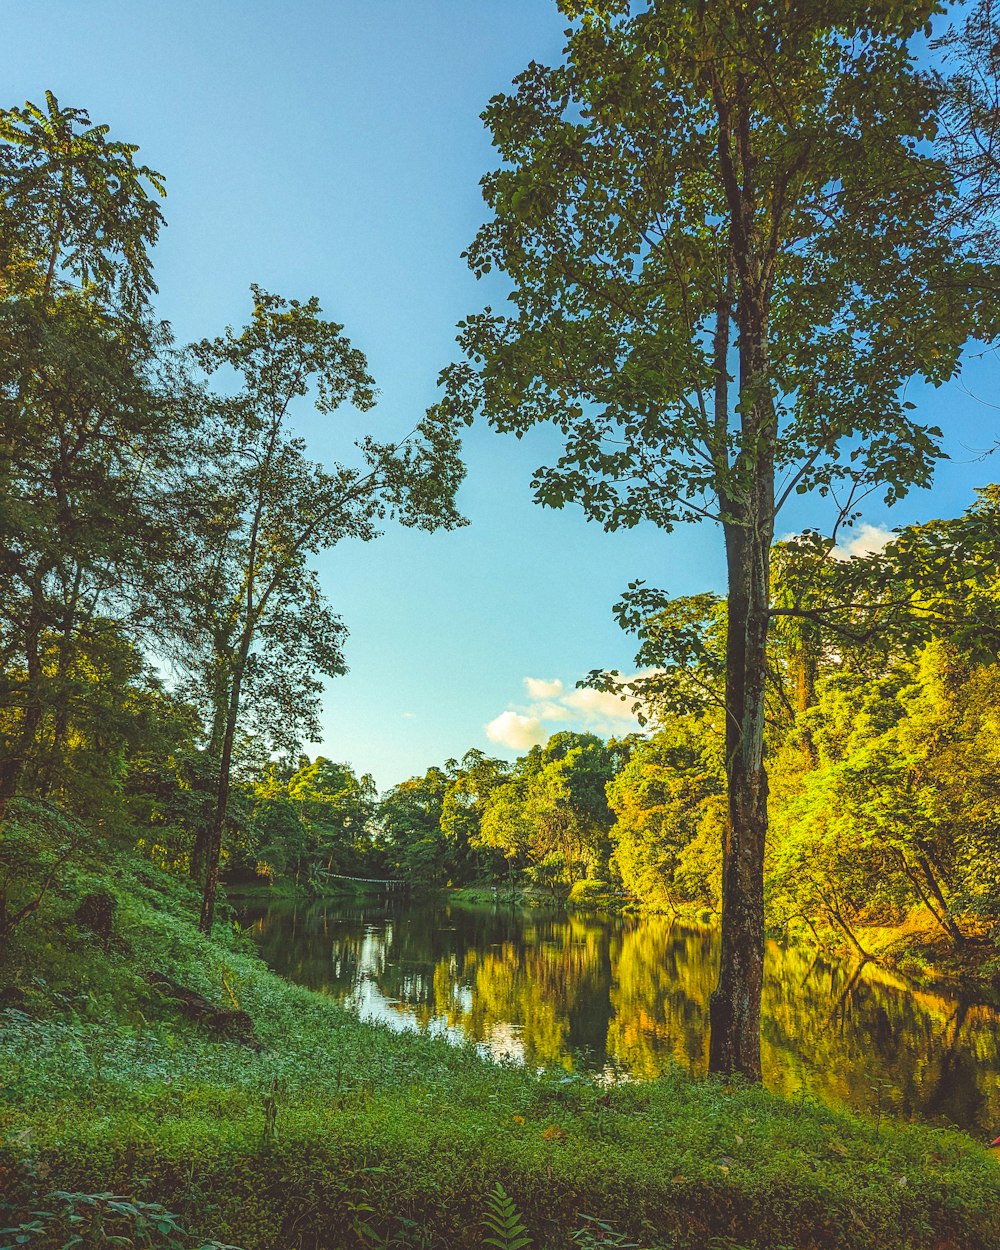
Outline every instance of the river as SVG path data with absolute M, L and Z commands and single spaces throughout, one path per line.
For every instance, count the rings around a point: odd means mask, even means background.
M 650 1079 L 672 1064 L 701 1076 L 707 1067 L 708 1002 L 717 968 L 717 933 L 659 917 L 609 919 L 556 912 L 450 904 L 253 901 L 237 902 L 237 911 L 271 968 L 292 980 L 332 995 L 364 1018 L 382 1021 L 397 1029 L 419 1029 L 478 1044 L 486 1053 L 531 1064 Z M 897 1115 L 963 1128 L 977 1135 L 1000 1133 L 1000 1013 L 952 994 L 915 989 L 875 965 L 861 967 L 769 941 L 766 954 L 762 1033 L 764 1082 L 782 1095 L 871 1110 L 878 1104 Z

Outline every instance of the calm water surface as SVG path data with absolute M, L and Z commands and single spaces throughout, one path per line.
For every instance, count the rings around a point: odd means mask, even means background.
M 708 1000 L 716 978 L 717 934 L 660 918 L 606 919 L 496 907 L 318 903 L 244 904 L 240 920 L 252 928 L 266 961 L 285 977 L 334 996 L 366 1019 L 472 1041 L 489 1053 L 540 1066 L 558 1065 L 650 1079 L 674 1064 L 700 1076 L 707 1068 Z M 807 1094 L 831 1103 L 872 1109 L 881 1084 L 883 1106 L 900 1115 L 959 1126 L 977 1134 L 1000 1132 L 1000 1012 L 944 994 L 915 990 L 877 968 L 852 966 L 771 942 L 767 948 L 763 1013 L 763 1067 L 766 1086 L 787 1096 Z

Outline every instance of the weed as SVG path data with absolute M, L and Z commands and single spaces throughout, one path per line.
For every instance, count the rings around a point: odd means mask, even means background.
M 276 1130 L 276 1125 L 279 1103 L 279 1081 L 277 1077 L 272 1080 L 271 1090 L 263 1099 L 264 1119 L 262 1139 L 262 1144 L 266 1144 L 274 1138 Z
M 32 1211 L 30 1219 L 16 1226 L 0 1230 L 0 1237 L 7 1238 L 0 1250 L 13 1250 L 17 1246 L 50 1247 L 54 1250 L 152 1250 L 185 1250 L 191 1241 L 174 1214 L 158 1203 L 145 1203 L 106 1192 L 89 1194 L 80 1192 L 55 1191 L 45 1200 L 52 1209 Z M 217 1241 L 201 1241 L 196 1250 L 240 1250 Z
M 581 1214 L 579 1218 L 585 1222 L 571 1234 L 571 1244 L 581 1250 L 601 1250 L 606 1247 L 610 1250 L 642 1250 L 640 1243 L 633 1241 L 625 1234 L 617 1230 L 607 1221 Z
M 531 1245 L 532 1241 L 511 1198 L 507 1194 L 502 1184 L 498 1181 L 495 1187 L 486 1200 L 486 1211 L 482 1222 L 488 1233 L 482 1239 L 484 1245 L 493 1247 L 497 1250 L 523 1250 Z
M 894 1088 L 891 1082 L 879 1079 L 869 1085 L 873 1095 L 875 1115 L 874 1135 L 877 1140 L 880 1134 L 886 1097 Z

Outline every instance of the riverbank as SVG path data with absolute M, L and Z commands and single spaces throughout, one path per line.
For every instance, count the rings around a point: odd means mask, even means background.
M 827 952 L 855 963 L 868 961 L 902 977 L 914 988 L 927 989 L 941 988 L 956 992 L 973 1001 L 992 1006 L 1000 1006 L 1000 946 L 985 933 L 970 933 L 964 944 L 958 949 L 928 914 L 916 910 L 898 924 L 858 924 L 853 931 L 856 943 L 849 941 L 841 931 L 828 929 L 810 929 L 802 925 L 782 937 L 817 951 Z
M 853 931 L 855 942 L 851 942 L 840 928 L 800 922 L 790 930 L 773 931 L 773 936 L 853 962 L 865 958 L 905 977 L 913 985 L 920 988 L 949 987 L 992 1006 L 1000 1005 L 1000 946 L 984 931 L 970 930 L 963 945 L 957 948 L 931 915 L 924 909 L 916 909 L 899 923 L 891 925 L 859 923 Z M 549 902 L 568 911 L 601 916 L 669 916 L 689 925 L 717 926 L 719 915 L 703 904 L 690 904 L 674 907 L 652 905 L 626 895 L 609 882 L 583 879 L 575 884 L 566 899 Z M 520 896 L 527 905 L 540 905 L 537 892 Z M 458 897 L 473 895 L 471 889 L 452 892 Z
M 450 903 L 467 906 L 494 906 L 498 905 L 531 908 L 565 910 L 565 902 L 548 891 L 532 887 L 518 886 L 512 890 L 509 886 L 471 885 L 473 886 L 452 887 L 434 893 L 431 897 L 438 897 Z
M 224 882 L 227 896 L 235 902 L 252 901 L 300 901 L 305 903 L 325 899 L 334 900 L 380 898 L 386 897 L 383 891 L 360 880 L 349 878 L 327 878 L 321 887 L 297 883 L 286 879 L 279 879 L 273 882 L 258 878 L 254 880 L 239 879 Z
M 181 1246 L 204 1246 L 210 1237 L 251 1250 L 354 1246 L 479 1247 L 488 1197 L 498 1182 L 510 1195 L 538 1250 L 582 1244 L 589 1217 L 602 1220 L 643 1247 L 694 1250 L 708 1246 L 855 1250 L 1000 1248 L 1000 1167 L 964 1134 L 855 1118 L 732 1083 L 691 1081 L 677 1072 L 647 1084 L 602 1086 L 564 1071 L 543 1075 L 486 1061 L 474 1049 L 362 1023 L 323 997 L 270 974 L 247 943 L 221 924 L 210 941 L 194 929 L 195 900 L 185 885 L 125 858 L 106 866 L 78 868 L 19 931 L 3 965 L 5 1010 L 0 1017 L 0 1191 L 9 1203 L 2 1222 L 37 1225 L 31 1246 L 63 1246 L 69 1225 L 47 1195 L 116 1193 L 140 1204 L 161 1203 L 189 1233 Z M 81 900 L 103 890 L 113 898 L 111 925 L 94 933 L 81 918 Z M 185 1009 L 181 986 L 215 1007 L 220 1023 Z M 102 1205 L 77 1198 L 75 1212 L 92 1221 Z M 133 1214 L 104 1215 L 134 1224 L 147 1208 L 132 1205 Z M 152 1226 L 146 1246 L 172 1244 Z M 229 1028 L 237 1012 L 246 1013 L 246 1024 Z

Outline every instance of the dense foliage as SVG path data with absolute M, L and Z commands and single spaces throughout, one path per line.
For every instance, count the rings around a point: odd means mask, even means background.
M 241 784 L 276 753 L 293 754 L 302 736 L 315 735 L 322 679 L 344 672 L 344 625 L 324 598 L 309 559 L 340 540 L 373 540 L 385 518 L 426 529 L 462 524 L 453 499 L 462 472 L 456 436 L 436 415 L 396 443 L 365 436 L 335 465 L 316 464 L 292 423 L 301 404 L 332 420 L 343 403 L 366 412 L 376 397 L 364 356 L 321 311 L 318 300 L 287 300 L 254 286 L 248 326 L 182 349 L 153 315 L 151 251 L 161 224 L 161 176 L 136 162 L 136 149 L 48 94 L 45 106 L 0 111 L 0 592 L 0 814 L 14 796 L 29 794 L 93 818 L 112 844 L 138 821 L 144 845 L 175 865 L 186 865 L 203 886 L 202 928 L 210 929 L 225 841 L 236 845 L 243 815 L 269 850 L 280 813 L 266 786 L 251 810 Z M 315 784 L 300 780 L 303 843 L 332 866 L 357 817 L 329 814 L 342 787 L 325 774 Z M 23 906 L 0 911 L 0 942 L 22 918 Z M 283 868 L 302 869 L 293 849 L 285 846 Z
M 942 44 L 956 69 L 941 78 L 921 67 L 912 46 L 935 4 L 784 6 L 561 2 L 572 27 L 565 66 L 530 68 L 485 114 L 505 167 L 484 182 L 493 217 L 469 252 L 474 269 L 503 268 L 517 287 L 510 309 L 463 325 L 464 363 L 445 371 L 446 398 L 400 441 L 365 436 L 320 464 L 297 432 L 297 414 L 368 413 L 377 396 L 365 357 L 319 306 L 252 287 L 247 322 L 184 347 L 155 316 L 152 261 L 165 186 L 132 145 L 56 99 L 0 111 L 0 1051 L 0 1188 L 19 1244 L 183 1244 L 183 1225 L 250 1244 L 471 1245 L 489 1235 L 586 1244 L 868 1246 L 996 1246 L 996 1177 L 969 1142 L 798 1112 L 736 1082 L 612 1087 L 487 1066 L 472 1050 L 392 1038 L 271 977 L 252 955 L 217 890 L 223 875 L 323 892 L 374 879 L 419 891 L 473 883 L 512 900 L 520 890 L 586 907 L 641 907 L 722 916 L 719 987 L 711 1000 L 713 1069 L 759 1076 L 764 927 L 871 956 L 937 946 L 965 968 L 1000 976 L 1000 488 L 986 488 L 966 515 L 903 530 L 882 552 L 846 561 L 816 532 L 774 544 L 776 512 L 793 493 L 847 491 L 837 524 L 850 521 L 858 493 L 880 486 L 888 502 L 929 481 L 941 432 L 916 420 L 903 383 L 952 377 L 969 334 L 996 335 L 996 17 L 987 0 Z M 617 612 L 639 641 L 645 731 L 617 740 L 564 731 L 511 763 L 473 749 L 383 793 L 351 764 L 299 753 L 317 735 L 323 682 L 344 672 L 346 626 L 319 587 L 316 558 L 340 541 L 373 541 L 387 520 L 428 530 L 458 526 L 459 428 L 476 414 L 517 433 L 551 420 L 566 438 L 563 456 L 535 479 L 541 503 L 578 503 L 607 529 L 710 517 L 726 532 L 730 593 L 675 599 L 634 583 Z
M 1000 682 L 995 621 L 998 585 L 994 551 L 1000 496 L 990 487 L 965 517 L 904 530 L 879 554 L 838 561 L 809 535 L 777 550 L 775 600 L 807 604 L 835 592 L 851 606 L 801 619 L 776 632 L 769 653 L 771 683 L 766 741 L 771 785 L 772 824 L 765 871 L 769 924 L 870 954 L 858 930 L 914 925 L 956 952 L 972 949 L 982 961 L 995 959 L 1000 928 L 1000 766 L 997 713 Z M 388 870 L 420 883 L 483 881 L 536 886 L 605 903 L 615 896 L 664 910 L 719 911 L 722 843 L 726 822 L 719 674 L 712 655 L 720 605 L 707 610 L 685 665 L 646 690 L 651 731 L 606 744 L 592 735 L 560 733 L 509 766 L 476 753 L 394 788 L 374 816 Z M 673 606 L 641 623 L 647 660 L 675 619 Z

